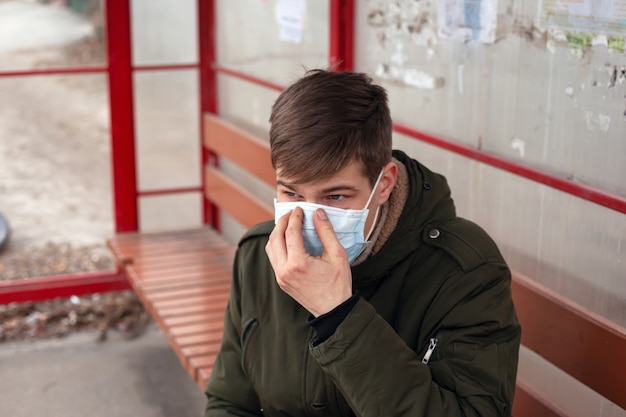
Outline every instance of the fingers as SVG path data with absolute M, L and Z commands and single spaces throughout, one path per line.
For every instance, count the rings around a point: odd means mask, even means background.
M 317 209 L 315 212 L 314 221 L 314 225 L 317 233 L 324 248 L 324 252 L 334 256 L 332 257 L 343 256 L 347 255 L 346 254 L 345 250 L 341 245 L 335 233 L 332 225 L 323 209 Z
M 286 262 L 287 256 L 287 249 L 285 239 L 285 233 L 292 211 L 279 218 L 279 219 L 270 235 L 265 248 L 271 263 L 275 263 L 280 264 Z
M 290 214 L 286 228 L 284 232 L 287 253 L 290 255 L 300 256 L 305 255 L 304 244 L 302 233 L 302 226 L 304 213 L 300 207 L 296 207 Z
M 272 264 L 279 265 L 285 265 L 290 257 L 306 255 L 302 234 L 302 229 L 303 213 L 301 208 L 297 207 L 294 210 L 282 216 L 276 224 L 269 238 L 266 248 L 266 252 Z

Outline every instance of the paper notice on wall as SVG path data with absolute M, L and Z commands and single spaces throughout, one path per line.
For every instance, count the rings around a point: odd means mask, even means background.
M 497 0 L 438 0 L 438 36 L 442 38 L 452 39 L 466 42 L 473 41 L 485 43 L 493 43 L 495 39 L 497 20 Z
M 543 0 L 540 8 L 541 18 L 541 22 L 544 27 L 576 32 L 590 32 L 598 34 L 613 35 L 626 35 L 626 0 Z
M 306 12 L 306 0 L 278 0 L 276 4 L 276 20 L 279 26 L 279 39 L 282 41 L 290 42 L 298 44 L 301 42 Z

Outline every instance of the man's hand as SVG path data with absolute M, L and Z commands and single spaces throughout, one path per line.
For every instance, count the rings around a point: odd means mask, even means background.
M 302 208 L 297 207 L 291 212 L 281 217 L 275 227 L 266 246 L 266 251 L 275 272 L 277 282 L 281 289 L 293 298 L 313 315 L 317 317 L 330 311 L 352 296 L 352 278 L 346 252 L 338 240 L 332 226 L 323 209 L 316 210 L 314 217 L 314 226 L 325 251 L 319 256 L 313 257 L 305 251 L 301 229 L 303 218 Z

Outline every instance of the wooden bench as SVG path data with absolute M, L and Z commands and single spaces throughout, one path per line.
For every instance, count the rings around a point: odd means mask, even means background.
M 235 246 L 211 227 L 207 226 L 198 229 L 157 233 L 130 233 L 118 234 L 107 241 L 120 267 L 125 273 L 132 287 L 163 331 L 184 367 L 193 379 L 204 389 L 221 342 L 224 313 L 227 304 Z M 208 113 L 203 119 L 204 143 L 207 150 L 235 164 L 274 188 L 275 184 L 274 172 L 269 163 L 270 157 L 268 144 Z M 247 228 L 259 222 L 273 218 L 273 209 L 222 173 L 218 168 L 207 164 L 205 168 L 205 194 L 209 201 Z
M 194 230 L 157 233 L 138 233 L 120 234 L 110 239 L 108 243 L 131 284 L 171 343 L 182 364 L 196 382 L 204 389 L 220 345 L 224 311 L 228 298 L 234 247 L 209 226 Z M 621 407 L 626 409 L 626 361 L 621 359 L 626 350 L 626 334 L 624 330 L 607 322 L 522 275 L 514 274 L 512 286 L 514 299 L 523 330 L 521 343 L 562 370 Z M 226 158 L 274 188 L 274 173 L 269 163 L 269 149 L 267 144 L 213 115 L 205 115 L 203 122 L 206 148 L 221 158 Z M 272 209 L 213 166 L 206 166 L 205 171 L 206 196 L 211 202 L 247 227 L 274 217 Z M 519 377 L 512 415 L 519 417 L 562 417 L 566 415 L 555 402 Z

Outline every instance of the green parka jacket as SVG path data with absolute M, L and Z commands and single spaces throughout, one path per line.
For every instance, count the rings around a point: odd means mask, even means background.
M 264 248 L 274 224 L 269 221 L 253 227 L 240 241 L 234 264 L 232 291 L 226 313 L 223 342 L 206 390 L 208 401 L 205 416 L 412 416 L 416 417 L 509 416 L 514 392 L 520 339 L 520 330 L 511 297 L 509 270 L 495 244 L 480 227 L 457 216 L 446 180 L 398 150 L 393 155 L 407 167 L 410 182 L 408 198 L 397 225 L 387 241 L 377 253 L 352 269 L 354 287 L 362 297 L 333 335 L 322 343 L 313 343 L 316 333 L 306 324 L 309 313 L 278 287 Z

